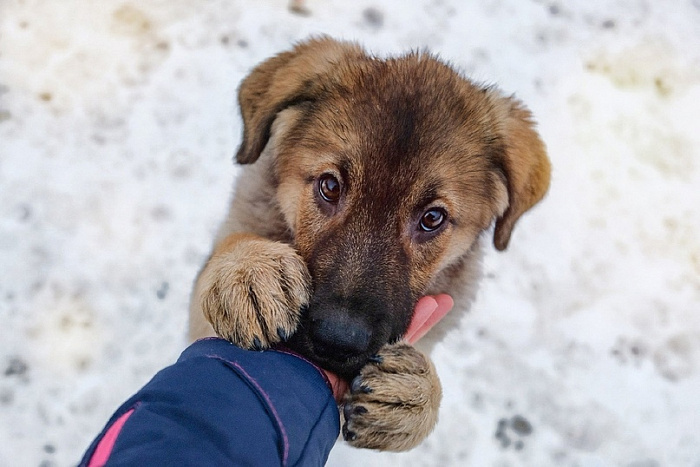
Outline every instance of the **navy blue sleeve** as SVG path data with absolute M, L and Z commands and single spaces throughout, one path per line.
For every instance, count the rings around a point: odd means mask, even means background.
M 321 371 L 306 360 L 283 351 L 258 352 L 242 350 L 221 339 L 204 339 L 193 344 L 182 353 L 177 363 L 161 371 L 135 395 L 122 405 L 87 451 L 80 465 L 122 465 L 235 465 L 264 466 L 323 465 L 339 434 L 339 414 L 333 395 Z

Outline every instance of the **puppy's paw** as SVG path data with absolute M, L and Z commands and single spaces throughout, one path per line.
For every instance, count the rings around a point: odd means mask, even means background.
M 345 420 L 342 431 L 344 439 L 355 447 L 394 451 L 403 451 L 411 449 L 420 443 L 432 430 L 436 424 L 441 397 L 441 387 L 434 367 L 427 357 L 405 342 L 400 342 L 384 346 L 376 357 L 362 369 L 360 373 L 352 382 L 350 391 L 345 397 L 343 413 Z
M 245 238 L 228 244 L 223 251 L 215 252 L 200 276 L 199 298 L 203 313 L 218 335 L 243 348 L 261 350 L 290 337 L 298 326 L 302 307 L 308 304 L 311 279 L 305 263 L 292 247 L 287 244 L 260 239 Z

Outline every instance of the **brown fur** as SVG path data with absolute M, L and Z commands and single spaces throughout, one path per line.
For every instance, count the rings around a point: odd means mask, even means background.
M 456 320 L 472 299 L 479 274 L 480 236 L 495 220 L 494 245 L 500 250 L 506 249 L 516 220 L 543 197 L 549 183 L 549 162 L 530 115 L 520 102 L 500 94 L 494 87 L 478 87 L 429 55 L 415 53 L 382 61 L 369 55 L 356 45 L 325 38 L 308 41 L 259 65 L 243 82 L 238 94 L 244 123 L 243 140 L 236 157 L 245 168 L 238 181 L 228 217 L 221 227 L 213 253 L 196 281 L 191 308 L 191 338 L 218 334 L 245 348 L 264 348 L 291 337 L 287 345 L 353 381 L 345 402 L 343 436 L 355 446 L 386 450 L 407 450 L 419 443 L 434 428 L 442 391 L 433 366 L 425 356 L 400 340 L 408 325 L 416 299 L 427 293 L 450 292 L 458 305 L 424 340 L 434 343 Z M 448 220 L 432 234 L 418 228 L 422 214 L 433 207 L 446 211 Z M 318 191 L 323 174 L 331 174 L 339 181 L 342 193 L 336 204 L 324 201 Z

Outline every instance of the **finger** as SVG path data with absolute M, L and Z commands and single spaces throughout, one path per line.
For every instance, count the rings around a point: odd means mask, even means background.
M 339 377 L 334 373 L 327 370 L 323 370 L 327 377 L 331 387 L 336 402 L 340 403 L 342 400 L 344 395 L 348 390 L 349 387 L 347 382 L 343 379 Z
M 430 297 L 435 303 L 425 319 L 421 315 L 420 319 L 421 323 L 417 325 L 410 335 L 407 331 L 406 339 L 412 344 L 418 341 L 451 310 L 454 305 L 453 299 L 448 294 L 441 294 L 439 295 Z M 421 305 L 425 307 L 422 311 L 423 314 L 428 310 L 428 305 Z M 418 314 L 418 304 L 416 305 L 416 314 Z M 413 323 L 409 327 L 410 331 Z

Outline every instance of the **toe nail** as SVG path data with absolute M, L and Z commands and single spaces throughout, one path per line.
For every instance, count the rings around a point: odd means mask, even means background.
M 290 337 L 286 330 L 284 328 L 280 327 L 277 328 L 277 333 L 282 342 L 286 342 L 289 338 Z
M 373 355 L 368 358 L 368 361 L 372 363 L 379 364 L 383 363 L 383 357 L 379 356 L 381 355 Z
M 349 420 L 353 412 L 353 406 L 350 404 L 345 404 L 345 406 L 343 408 L 343 412 L 345 420 Z
M 351 384 L 351 391 L 354 393 L 360 392 L 365 393 L 371 393 L 372 389 L 368 387 L 363 385 L 362 382 L 361 376 L 356 376 L 353 380 Z
M 351 404 L 346 404 L 343 409 L 344 416 L 346 420 L 350 420 L 353 415 L 363 415 L 369 411 L 363 406 L 354 406 Z
M 258 337 L 255 337 L 253 341 L 253 349 L 258 351 L 263 349 L 262 344 L 262 343 Z
M 345 441 L 353 441 L 357 439 L 357 435 L 353 432 L 348 430 L 344 425 L 343 430 L 343 437 Z

